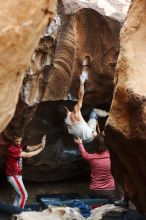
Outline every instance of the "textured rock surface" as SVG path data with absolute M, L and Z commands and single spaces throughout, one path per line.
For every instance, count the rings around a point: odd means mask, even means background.
M 0 67 L 0 95 L 1 93 L 0 104 L 1 107 L 0 112 L 0 132 L 4 129 L 12 117 L 14 113 L 19 94 L 23 79 L 25 70 L 30 61 L 30 58 L 39 38 L 42 31 L 45 27 L 47 23 L 49 18 L 55 11 L 55 1 L 51 0 L 31 1 L 24 1 L 20 0 L 19 2 L 14 0 L 4 1 L 1 0 L 0 21 L 0 44 L 1 48 L 0 57 L 1 62 Z
M 146 152 L 145 148 L 146 144 L 146 71 L 145 73 L 146 65 L 145 59 L 146 53 L 146 3 L 144 0 L 135 0 L 133 2 L 121 32 L 121 48 L 116 69 L 117 78 L 115 78 L 116 86 L 113 98 L 110 114 L 108 121 L 106 130 L 107 142 L 111 149 L 113 162 L 113 168 L 115 176 L 119 177 L 119 180 L 127 192 L 132 201 L 140 211 L 146 214 L 146 190 L 145 186 L 146 178 L 145 172 L 146 166 Z
M 96 208 L 91 211 L 91 215 L 86 219 L 89 220 L 102 220 L 103 218 L 103 214 L 107 212 L 108 214 L 108 211 L 114 211 L 120 214 L 124 209 L 120 207 L 116 207 L 112 204 L 106 204 L 108 205 L 104 205 L 98 208 Z M 114 217 L 113 218 L 114 220 Z
M 41 68 L 35 65 L 36 67 L 36 71 L 31 71 L 29 70 L 24 82 L 22 94 L 24 102 L 31 106 L 39 102 L 40 100 L 45 101 L 66 99 L 67 94 L 69 93 L 73 96 L 77 96 L 77 93 L 79 85 L 79 74 L 81 73 L 83 56 L 89 55 L 91 59 L 91 63 L 89 79 L 86 88 L 85 103 L 91 105 L 96 105 L 104 102 L 109 104 L 111 102 L 113 90 L 113 84 L 114 70 L 118 54 L 119 46 L 119 40 L 118 40 L 120 28 L 121 26 L 119 22 L 106 17 L 104 17 L 94 10 L 92 9 L 83 9 L 78 11 L 75 15 L 65 15 L 63 10 L 61 16 L 63 17 L 61 21 L 62 25 L 59 30 L 57 38 L 53 38 L 50 36 L 43 38 L 47 41 L 48 49 L 47 55 L 50 59 L 50 66 L 48 62 L 46 66 L 42 65 Z M 43 51 L 39 49 L 40 56 L 43 57 Z M 36 59 L 36 63 L 39 63 L 39 55 Z M 50 41 L 53 48 L 50 48 Z M 34 70 L 34 61 L 32 64 Z M 43 69 L 47 67 L 45 72 Z M 33 81 L 29 79 L 33 77 Z
M 13 215 L 12 220 L 33 220 L 37 219 L 46 220 L 85 220 L 85 218 L 80 214 L 79 210 L 67 207 L 59 207 L 49 206 L 48 209 L 46 209 L 41 212 L 29 211 L 31 212 L 22 212 L 21 214 L 17 215 Z
M 17 215 L 13 215 L 12 220 L 34 220 L 40 218 L 38 219 L 45 220 L 54 220 L 52 219 L 59 220 L 86 220 L 84 219 L 90 220 L 94 220 L 113 219 L 128 219 L 143 220 L 146 218 L 145 217 L 134 210 L 126 209 L 125 209 L 121 207 L 116 207 L 112 204 L 108 204 L 92 210 L 90 215 L 88 218 L 84 218 L 81 214 L 78 209 L 66 207 L 59 207 L 49 206 L 48 209 L 45 210 L 41 212 L 34 212 L 36 211 L 30 212 L 22 212 L 21 214 Z
M 113 83 L 114 71 L 117 59 L 119 48 L 119 39 L 120 23 L 111 19 L 102 16 L 93 9 L 81 9 L 76 15 L 76 42 L 77 42 L 75 50 L 75 56 L 72 80 L 70 89 L 70 93 L 74 96 L 77 95 L 79 84 L 78 78 L 81 71 L 81 63 L 85 55 L 89 55 L 91 60 L 91 64 L 89 74 L 89 79 L 86 85 L 86 91 L 84 99 L 84 103 L 89 105 L 95 106 L 101 103 L 110 103 L 112 98 L 113 88 Z
M 21 99 L 29 106 L 33 106 L 37 104 L 42 100 L 42 95 L 43 97 L 45 89 L 48 79 L 48 73 L 50 69 L 50 65 L 52 65 L 55 51 L 56 44 L 56 40 L 58 29 L 60 25 L 60 18 L 59 16 L 55 16 L 52 20 L 53 21 L 49 22 L 46 29 L 42 35 L 40 39 L 39 43 L 32 56 L 31 61 L 30 67 L 27 69 L 23 84 L 21 91 Z

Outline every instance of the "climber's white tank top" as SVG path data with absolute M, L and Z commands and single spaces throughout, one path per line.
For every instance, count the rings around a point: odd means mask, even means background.
M 80 137 L 83 141 L 88 141 L 88 140 L 92 141 L 93 139 L 92 130 L 85 121 L 82 117 L 83 116 L 80 116 L 81 120 L 78 122 L 75 123 L 77 124 L 73 124 L 73 122 L 71 120 L 70 116 L 71 112 L 69 112 L 65 120 L 65 123 L 67 127 L 68 131 L 68 132 L 76 137 Z

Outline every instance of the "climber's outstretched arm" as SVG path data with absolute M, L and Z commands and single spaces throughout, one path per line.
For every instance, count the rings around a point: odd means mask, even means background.
M 78 93 L 78 101 L 76 105 L 74 107 L 74 111 L 76 112 L 80 110 L 82 106 L 84 94 L 84 88 L 85 78 L 84 80 L 81 74 L 80 77 L 80 85 Z

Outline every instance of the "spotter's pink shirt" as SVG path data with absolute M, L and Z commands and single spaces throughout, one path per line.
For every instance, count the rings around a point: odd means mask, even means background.
M 82 157 L 89 162 L 91 170 L 91 178 L 90 189 L 93 190 L 114 190 L 115 188 L 115 183 L 113 177 L 111 173 L 111 163 L 110 158 L 109 151 L 107 150 L 102 153 L 98 154 L 99 153 L 90 154 L 87 152 L 86 151 L 82 143 L 81 145 L 80 143 L 79 147 Z

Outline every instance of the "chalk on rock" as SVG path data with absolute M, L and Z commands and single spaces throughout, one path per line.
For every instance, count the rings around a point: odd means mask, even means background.
M 104 110 L 100 109 L 94 109 L 94 110 L 97 114 L 99 117 L 106 117 L 110 114 Z

